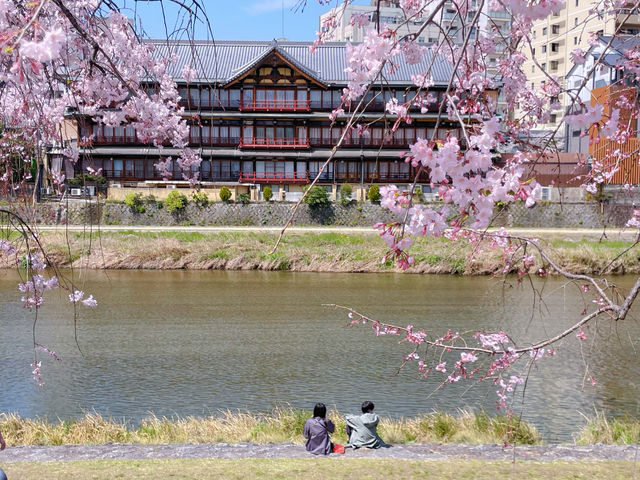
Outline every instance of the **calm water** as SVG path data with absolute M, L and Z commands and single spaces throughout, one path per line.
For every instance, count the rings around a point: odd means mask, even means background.
M 420 379 L 412 368 L 395 374 L 406 348 L 393 337 L 374 338 L 369 328 L 345 328 L 346 315 L 321 306 L 327 302 L 347 305 L 378 318 L 444 333 L 448 327 L 461 331 L 502 328 L 516 338 L 538 338 L 557 332 L 583 310 L 574 290 L 566 290 L 557 278 L 537 285 L 545 291 L 545 305 L 537 303 L 532 317 L 533 296 L 530 289 L 505 285 L 496 279 L 441 276 L 242 272 L 90 272 L 80 279 L 83 289 L 94 294 L 100 303 L 96 310 L 80 309 L 77 324 L 78 351 L 73 339 L 74 319 L 65 295 L 57 293 L 47 296 L 48 308 L 42 310 L 37 327 L 39 338 L 60 353 L 61 363 L 43 359 L 44 387 L 40 388 L 30 379 L 32 315 L 23 309 L 16 288 L 16 272 L 0 272 L 0 412 L 16 412 L 26 417 L 71 418 L 91 412 L 137 421 L 152 412 L 158 415 L 208 415 L 222 409 L 269 410 L 278 405 L 309 408 L 319 400 L 344 412 L 355 411 L 363 399 L 372 399 L 382 415 L 411 416 L 437 409 L 452 412 L 464 407 L 495 409 L 494 385 L 482 384 L 469 389 L 470 383 L 448 386 L 436 392 L 437 378 Z M 515 406 L 525 418 L 537 424 L 549 441 L 568 440 L 583 422 L 579 413 L 592 414 L 596 409 L 639 416 L 640 376 L 637 351 L 640 329 L 635 319 L 613 327 L 605 321 L 588 332 L 589 341 L 580 343 L 572 336 L 560 346 L 558 357 L 542 361 L 531 373 L 524 402 L 518 395 Z M 586 367 L 597 380 L 595 387 L 582 385 Z M 597 336 L 608 340 L 604 349 L 590 340 Z M 634 278 L 615 278 L 621 286 L 630 286 Z

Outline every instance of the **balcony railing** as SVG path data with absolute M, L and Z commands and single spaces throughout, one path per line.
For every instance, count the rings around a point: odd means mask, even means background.
M 287 111 L 310 111 L 310 104 L 308 100 L 294 100 L 276 99 L 268 100 L 254 100 L 252 101 L 246 100 L 241 104 L 240 109 L 242 111 L 270 111 L 274 112 Z
M 302 173 L 290 172 L 264 172 L 248 171 L 246 172 L 240 172 L 238 181 L 241 183 L 260 183 L 265 184 L 280 183 L 295 183 L 304 184 L 309 183 L 309 176 L 307 172 Z
M 140 143 L 135 135 L 121 135 L 103 136 L 99 135 L 97 136 L 91 137 L 90 142 L 94 144 L 133 144 Z
M 262 148 L 285 149 L 296 149 L 309 148 L 309 140 L 306 138 L 290 138 L 268 137 L 242 137 L 238 146 L 240 148 Z
M 215 137 L 203 136 L 199 137 L 195 136 L 190 136 L 189 141 L 190 145 L 201 146 L 237 146 L 240 141 L 240 137 Z

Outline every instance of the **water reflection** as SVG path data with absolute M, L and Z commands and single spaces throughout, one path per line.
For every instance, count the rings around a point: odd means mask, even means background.
M 367 328 L 345 328 L 345 315 L 321 306 L 326 303 L 349 305 L 374 317 L 442 332 L 448 327 L 460 331 L 502 328 L 518 339 L 540 338 L 565 326 L 584 308 L 573 291 L 564 289 L 557 278 L 539 285 L 547 294 L 544 305 L 537 302 L 530 289 L 492 279 L 438 276 L 239 272 L 116 272 L 86 273 L 84 289 L 99 298 L 98 310 L 79 310 L 77 331 L 81 354 L 73 342 L 74 318 L 64 293 L 51 295 L 38 323 L 38 334 L 62 356 L 62 362 L 43 361 L 46 385 L 39 389 L 30 378 L 31 316 L 20 305 L 15 272 L 0 272 L 0 316 L 2 364 L 0 411 L 15 411 L 24 416 L 45 416 L 51 419 L 77 417 L 89 410 L 134 421 L 149 415 L 205 415 L 223 409 L 246 409 L 264 411 L 283 404 L 306 408 L 320 400 L 345 412 L 354 411 L 365 397 L 373 400 L 382 414 L 407 417 L 437 409 L 449 411 L 467 407 L 495 409 L 494 385 L 484 383 L 467 391 L 468 385 L 451 385 L 431 395 L 438 385 L 436 377 L 422 380 L 411 370 L 395 374 L 405 348 L 394 338 L 375 338 Z M 640 379 L 633 343 L 638 341 L 639 325 L 631 320 L 613 330 L 606 322 L 588 332 L 589 340 L 580 344 L 572 335 L 561 346 L 558 357 L 539 363 L 528 382 L 526 398 L 519 403 L 525 418 L 538 424 L 549 441 L 567 440 L 583 421 L 578 412 L 589 413 L 603 408 L 637 415 Z M 583 385 L 586 364 L 598 383 Z M 610 339 L 603 349 L 591 340 L 597 336 Z M 619 278 L 615 281 L 628 286 L 633 278 Z

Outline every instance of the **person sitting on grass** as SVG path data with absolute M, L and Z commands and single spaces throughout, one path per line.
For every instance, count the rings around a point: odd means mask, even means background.
M 379 422 L 379 417 L 374 412 L 374 404 L 369 401 L 364 401 L 361 408 L 363 415 L 347 415 L 345 431 L 349 437 L 349 441 L 346 447 L 358 448 L 363 447 L 372 448 L 391 447 L 381 439 L 377 433 L 377 426 Z
M 331 453 L 333 448 L 329 435 L 335 431 L 335 425 L 331 420 L 326 418 L 326 406 L 322 403 L 317 403 L 314 408 L 313 417 L 306 420 L 303 431 L 303 436 L 307 439 L 306 446 L 306 450 L 313 454 L 320 455 L 327 455 Z

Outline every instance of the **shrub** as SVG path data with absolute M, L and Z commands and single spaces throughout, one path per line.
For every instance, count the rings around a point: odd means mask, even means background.
M 148 205 L 155 204 L 157 203 L 155 196 L 151 194 L 144 196 L 142 199 L 144 203 Z
M 142 195 L 139 193 L 127 193 L 125 196 L 124 202 L 130 209 L 134 213 L 143 213 L 147 210 L 143 204 Z
M 373 185 L 369 188 L 367 196 L 370 202 L 372 203 L 376 203 L 380 201 L 381 200 L 381 196 L 380 191 L 378 185 Z
M 324 187 L 318 186 L 314 186 L 309 189 L 306 196 L 304 198 L 303 202 L 307 204 L 311 207 L 316 208 L 324 206 L 329 204 L 330 202 L 327 191 Z
M 219 193 L 220 198 L 223 202 L 227 202 L 230 200 L 231 196 L 231 192 L 229 188 L 225 186 L 222 186 Z
M 194 192 L 192 195 L 192 202 L 198 206 L 201 207 L 205 207 L 210 204 L 208 196 L 205 192 L 199 191 L 198 192 Z
M 183 210 L 187 207 L 188 200 L 186 196 L 176 190 L 172 190 L 167 197 L 164 203 L 167 209 L 171 213 L 178 212 Z
M 242 193 L 238 195 L 238 202 L 242 203 L 243 204 L 248 204 L 250 201 L 250 195 L 247 193 Z
M 81 173 L 74 176 L 74 178 L 67 179 L 67 184 L 72 185 L 82 185 L 86 183 L 93 182 L 99 185 L 107 184 L 107 178 L 103 176 L 98 176 L 87 173 Z
M 340 190 L 340 200 L 343 205 L 348 205 L 351 201 L 351 197 L 353 190 L 352 186 L 349 184 L 343 184 Z
M 263 192 L 263 196 L 264 200 L 268 202 L 273 197 L 273 193 L 271 187 L 268 186 L 264 188 Z

